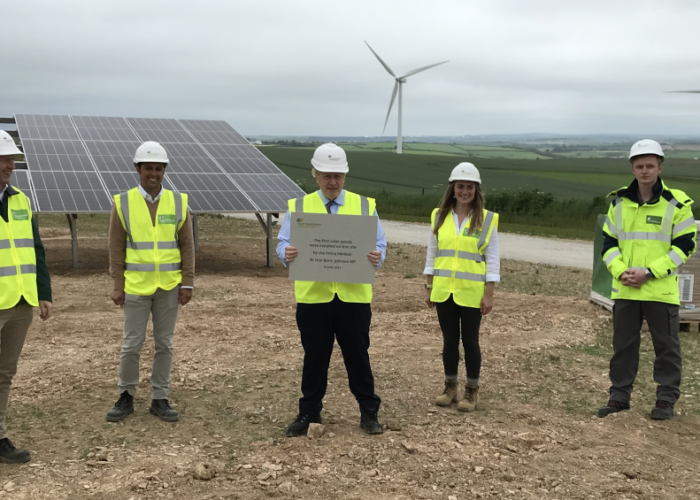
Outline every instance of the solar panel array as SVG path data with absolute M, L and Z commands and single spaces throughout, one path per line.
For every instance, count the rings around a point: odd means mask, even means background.
M 17 130 L 24 149 L 28 170 L 15 170 L 12 182 L 31 196 L 36 212 L 87 213 L 110 212 L 113 195 L 125 192 L 138 185 L 139 179 L 133 165 L 134 152 L 143 141 L 157 141 L 165 147 L 170 158 L 163 184 L 165 188 L 189 194 L 190 207 L 194 213 L 251 212 L 286 212 L 288 199 L 304 195 L 303 191 L 225 121 L 46 115 L 16 115 Z

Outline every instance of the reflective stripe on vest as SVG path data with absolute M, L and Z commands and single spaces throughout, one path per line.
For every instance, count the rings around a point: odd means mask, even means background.
M 454 278 L 456 279 L 472 281 L 481 282 L 486 282 L 486 274 L 481 274 L 462 272 L 454 272 Z M 451 278 L 453 277 L 453 272 L 449 270 L 441 269 L 434 269 L 433 276 Z
M 19 238 L 13 240 L 15 248 L 34 248 L 34 240 L 29 238 Z M 11 244 L 9 238 L 4 240 L 0 240 L 0 250 L 7 249 L 11 248 Z
M 126 263 L 125 266 L 125 270 L 129 271 L 150 272 L 156 272 L 156 264 L 136 264 Z M 159 264 L 158 269 L 159 271 L 163 272 L 181 270 L 182 266 L 181 263 L 174 263 L 170 264 Z

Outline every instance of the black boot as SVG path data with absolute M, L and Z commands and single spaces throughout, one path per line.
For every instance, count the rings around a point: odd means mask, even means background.
M 170 407 L 168 399 L 153 399 L 151 405 L 149 409 L 150 413 L 158 417 L 162 420 L 169 422 L 174 422 L 179 420 L 179 416 L 178 412 Z
M 651 411 L 651 418 L 655 420 L 667 420 L 671 419 L 674 415 L 674 405 L 667 401 L 661 400 L 657 400 L 655 406 Z
M 383 434 L 383 429 L 382 425 L 378 421 L 377 416 L 377 412 L 373 412 L 361 409 L 361 416 L 360 427 L 368 434 Z
M 599 409 L 598 412 L 598 417 L 602 418 L 612 413 L 615 413 L 630 409 L 630 406 L 628 402 L 623 402 L 615 400 L 609 400 L 606 406 Z
M 30 462 L 31 458 L 30 452 L 15 448 L 8 438 L 0 439 L 0 463 L 13 464 Z
M 286 428 L 286 437 L 296 437 L 306 435 L 310 424 L 315 423 L 321 424 L 322 422 L 320 412 L 315 414 L 299 414 L 294 422 Z
M 126 391 L 122 392 L 118 401 L 114 404 L 113 408 L 109 410 L 106 416 L 106 420 L 109 422 L 117 422 L 124 419 L 134 411 L 133 402 L 133 397 Z

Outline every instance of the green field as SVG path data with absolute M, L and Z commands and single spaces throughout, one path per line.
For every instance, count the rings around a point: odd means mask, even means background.
M 451 169 L 461 161 L 471 161 L 480 169 L 486 193 L 506 191 L 529 191 L 536 190 L 553 194 L 558 199 L 590 199 L 597 196 L 605 196 L 611 191 L 629 183 L 632 179 L 629 163 L 624 159 L 598 158 L 557 158 L 544 161 L 509 158 L 480 158 L 466 155 L 460 156 L 440 154 L 398 155 L 389 152 L 354 150 L 349 148 L 348 157 L 351 170 L 347 180 L 347 188 L 358 191 L 388 191 L 398 193 L 444 192 Z M 311 148 L 295 148 L 265 147 L 260 150 L 290 177 L 301 184 L 313 184 L 310 161 Z M 700 200 L 700 164 L 691 159 L 669 158 L 664 165 L 663 177 L 668 184 L 686 191 L 692 198 Z M 448 145 L 432 145 L 438 147 L 452 147 Z
M 531 160 L 548 158 L 531 151 L 512 147 L 490 146 L 481 146 L 454 144 L 442 144 L 424 143 L 404 142 L 402 149 L 405 155 L 459 156 L 470 156 L 474 158 L 506 158 Z M 343 147 L 346 152 L 371 152 L 396 153 L 396 142 L 369 142 L 365 143 L 355 142 L 338 142 L 337 144 Z M 313 150 L 318 146 L 310 142 L 308 146 L 297 146 L 292 149 L 302 149 Z M 264 148 L 265 153 L 268 148 Z
M 480 169 L 488 207 L 501 213 L 501 227 L 506 231 L 557 237 L 591 239 L 597 214 L 606 212 L 607 206 L 605 198 L 611 191 L 630 183 L 633 178 L 630 165 L 625 159 L 611 158 L 555 158 L 544 161 L 518 158 L 479 158 L 467 155 L 457 156 L 450 153 L 398 155 L 380 150 L 368 151 L 347 147 L 350 170 L 346 182 L 347 189 L 376 198 L 378 209 L 383 218 L 406 221 L 429 222 L 429 216 L 445 189 L 450 172 L 458 162 L 470 161 Z M 310 161 L 313 148 L 300 148 L 265 147 L 260 150 L 305 190 L 310 191 L 317 188 L 312 176 Z M 684 190 L 691 198 L 700 200 L 700 170 L 696 161 L 682 158 L 669 158 L 664 165 L 663 178 L 672 187 Z M 451 145 L 432 145 L 439 148 L 447 148 Z

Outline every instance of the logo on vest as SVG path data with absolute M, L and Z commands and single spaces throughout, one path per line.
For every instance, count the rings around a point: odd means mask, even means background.
M 469 232 L 469 227 L 465 227 L 462 234 L 463 234 L 463 236 L 478 238 L 480 237 L 481 233 L 481 231 L 479 230 L 474 230 L 470 235 Z
M 173 224 L 173 226 L 176 222 L 176 218 L 175 215 L 159 215 L 158 218 L 158 223 L 161 224 Z
M 662 217 L 658 216 L 654 216 L 648 215 L 646 219 L 646 223 L 648 224 L 661 225 L 662 223 Z
M 21 221 L 25 221 L 29 220 L 29 215 L 28 210 L 24 209 L 25 210 L 12 210 L 12 216 L 13 220 Z

